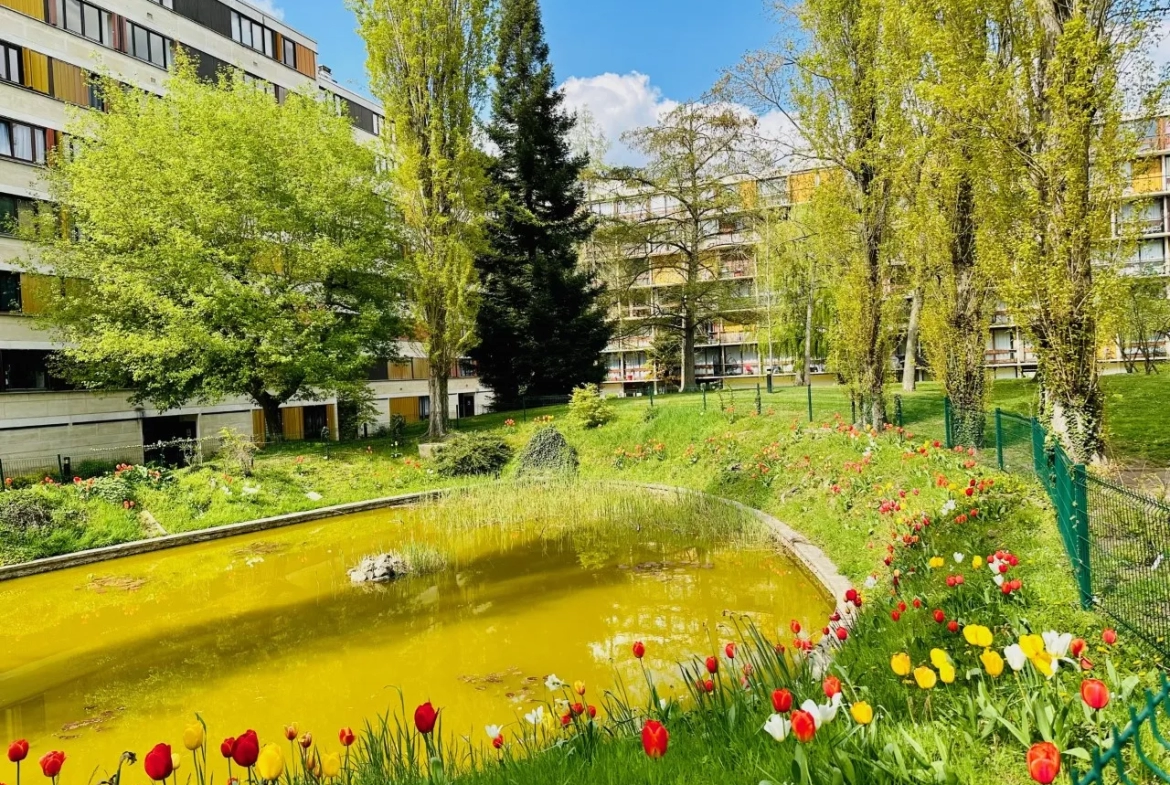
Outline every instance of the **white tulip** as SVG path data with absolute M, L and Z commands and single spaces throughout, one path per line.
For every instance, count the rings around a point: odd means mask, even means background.
M 780 714 L 772 714 L 763 726 L 763 730 L 779 742 L 784 741 L 791 729 L 791 723 Z
M 953 554 L 954 561 L 961 564 L 965 559 L 964 554 L 957 552 Z
M 1024 666 L 1027 661 L 1027 657 L 1023 651 L 1019 644 L 1012 644 L 1004 649 L 1004 656 L 1010 667 L 1015 671 L 1020 671 Z
M 547 688 L 551 691 L 555 691 L 564 687 L 565 683 L 558 678 L 555 674 L 551 674 L 547 678 L 545 682 Z
M 498 737 L 502 732 L 502 726 L 496 725 L 489 725 L 485 727 L 485 731 L 487 735 L 490 739 L 494 739 Z
M 525 714 L 525 718 L 531 725 L 536 726 L 542 724 L 544 717 L 544 706 L 538 706 L 531 712 Z
M 1054 631 L 1048 631 L 1041 634 L 1048 653 L 1057 658 L 1061 658 L 1066 656 L 1072 641 L 1072 637 L 1071 633 L 1067 633 L 1061 634 Z

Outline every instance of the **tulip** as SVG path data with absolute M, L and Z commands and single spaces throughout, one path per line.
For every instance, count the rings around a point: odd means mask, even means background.
M 591 719 L 596 718 L 597 712 L 596 706 L 592 704 L 588 704 L 586 707 L 586 712 Z
M 632 652 L 635 657 L 639 659 L 642 659 L 645 653 L 645 645 L 640 641 L 636 641 L 632 647 Z
M 763 730 L 779 742 L 783 742 L 791 730 L 791 722 L 779 714 L 772 714 L 763 726 Z
M 711 674 L 715 674 L 718 670 L 718 662 L 717 658 L 713 657 L 707 657 L 705 663 L 706 670 Z
M 814 738 L 816 730 L 816 720 L 813 715 L 806 711 L 802 710 L 796 710 L 792 713 L 791 722 L 791 728 L 798 741 L 802 743 L 807 743 Z
M 1102 639 L 1104 643 L 1110 646 L 1114 645 L 1117 641 L 1118 637 L 1116 631 L 1110 628 L 1103 631 L 1102 635 Z
M 267 744 L 261 751 L 256 762 L 256 771 L 262 781 L 273 782 L 277 781 L 284 772 L 284 760 L 280 747 L 274 744 Z
M 1070 653 L 1073 658 L 1080 658 L 1080 657 L 1087 645 L 1086 641 L 1082 638 L 1075 638 L 1070 645 Z
M 791 709 L 793 702 L 793 697 L 790 691 L 786 689 L 777 689 L 771 694 L 771 699 L 774 710 L 778 713 L 787 713 Z
M 725 645 L 724 650 L 725 656 L 729 659 L 734 659 L 736 651 L 736 645 L 734 642 L 730 642 Z
M 861 725 L 867 725 L 872 722 L 874 715 L 873 708 L 866 701 L 858 701 L 851 706 L 850 712 L 855 722 Z
M 950 663 L 946 663 L 938 668 L 939 678 L 944 684 L 951 684 L 955 681 L 956 673 L 954 666 Z
M 191 723 L 185 729 L 183 735 L 183 744 L 186 749 L 193 752 L 203 747 L 205 734 L 204 728 L 201 723 Z
M 353 744 L 355 740 L 355 735 L 353 731 L 350 727 L 342 727 L 339 732 L 339 740 L 342 745 L 347 747 Z
M 930 660 L 933 666 L 940 669 L 950 664 L 950 659 L 946 652 L 938 648 L 933 648 L 930 653 Z
M 707 679 L 702 682 L 702 687 L 705 692 L 710 693 L 714 691 L 715 687 L 714 683 L 711 679 Z
M 29 750 L 29 743 L 25 740 L 21 739 L 13 742 L 9 745 L 7 754 L 9 761 L 18 764 L 27 757 Z
M 801 626 L 799 622 L 795 619 L 790 622 L 790 628 L 793 634 L 799 634 L 801 630 Z
M 232 759 L 232 752 L 235 742 L 234 737 L 227 737 L 221 742 L 220 749 L 221 755 L 226 759 Z
M 300 745 L 305 749 L 309 749 L 312 745 L 313 741 L 311 732 L 306 732 L 300 736 L 299 741 Z
M 39 763 L 43 773 L 47 777 L 55 779 L 59 774 L 66 757 L 64 751 L 51 751 L 40 758 Z
M 830 699 L 841 692 L 841 682 L 837 677 L 830 675 L 824 679 L 822 687 L 826 696 Z
M 1101 681 L 1097 679 L 1086 679 L 1081 683 L 1080 691 L 1082 699 L 1087 706 L 1094 710 L 1100 710 L 1106 707 L 1110 701 L 1110 695 L 1108 687 Z
M 838 627 L 835 632 L 838 640 L 843 642 L 847 639 L 848 635 L 848 630 L 844 627 Z
M 998 653 L 990 649 L 986 649 L 980 656 L 980 660 L 988 674 L 993 677 L 997 677 L 1001 675 L 1004 669 L 1004 660 Z
M 257 761 L 260 751 L 260 747 L 257 735 L 254 730 L 249 729 L 234 741 L 231 752 L 232 761 L 245 768 L 251 768 Z
M 891 667 L 894 673 L 901 677 L 906 677 L 911 673 L 912 663 L 909 654 L 903 652 L 895 654 L 891 659 Z
M 294 722 L 290 725 L 284 725 L 284 734 L 287 740 L 292 741 L 297 738 L 299 733 L 298 724 Z
M 172 766 L 173 771 L 177 771 L 181 765 L 181 759 L 179 753 L 172 752 L 171 756 Z
M 499 734 L 491 740 L 493 748 L 499 750 L 504 746 L 505 740 L 503 735 Z
M 150 779 L 157 782 L 163 781 L 170 777 L 174 770 L 171 748 L 168 744 L 158 743 L 144 756 L 143 765 L 145 772 Z
M 1047 631 L 1042 634 L 1042 638 L 1045 644 L 1045 650 L 1055 658 L 1061 658 L 1065 657 L 1069 650 L 1072 641 L 1072 637 L 1071 633 L 1058 633 L 1054 631 Z
M 920 667 L 914 669 L 913 673 L 915 681 L 920 688 L 926 690 L 931 689 L 937 684 L 937 676 L 932 669 L 921 665 Z
M 586 684 L 582 681 L 579 680 L 574 683 L 574 692 L 579 695 L 582 696 L 586 693 Z
M 340 753 L 329 753 L 322 756 L 321 761 L 321 767 L 322 775 L 326 778 L 331 779 L 339 776 L 342 763 Z
M 651 758 L 661 758 L 666 754 L 669 740 L 669 734 L 665 726 L 655 720 L 648 720 L 643 727 L 641 735 L 643 748 L 647 756 Z
M 936 609 L 933 613 L 933 617 L 935 622 L 941 624 L 946 620 L 945 612 L 940 609 Z
M 414 719 L 415 726 L 419 733 L 425 735 L 430 734 L 434 729 L 436 724 L 438 713 L 429 701 L 415 708 Z
M 1060 770 L 1060 752 L 1055 745 L 1050 742 L 1038 742 L 1029 749 L 1026 756 L 1027 769 L 1032 779 L 1042 785 L 1048 785 L 1054 781 Z
M 993 635 L 990 629 L 985 626 L 979 625 L 967 625 L 963 631 L 965 640 L 971 645 L 986 648 L 991 646 L 993 642 Z

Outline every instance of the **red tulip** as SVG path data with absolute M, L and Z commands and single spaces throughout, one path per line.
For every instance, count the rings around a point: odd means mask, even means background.
M 945 613 L 940 609 L 936 609 L 933 613 L 933 617 L 936 622 L 940 624 L 946 620 Z
M 8 748 L 8 758 L 10 762 L 19 763 L 27 757 L 29 750 L 29 743 L 25 740 L 21 739 L 11 743 Z
M 826 696 L 830 699 L 841 692 L 841 682 L 837 677 L 830 675 L 823 680 L 823 690 Z
M 292 741 L 297 739 L 298 735 L 298 728 L 295 722 L 294 724 L 284 726 L 284 734 L 287 740 Z
M 1086 647 L 1087 643 L 1083 638 L 1075 638 L 1070 645 L 1070 653 L 1072 657 L 1079 658 Z
M 572 723 L 572 718 L 570 714 L 566 713 L 567 714 L 562 715 L 560 719 L 562 727 L 567 727 Z
M 494 748 L 498 750 L 502 748 L 504 744 L 504 738 L 502 734 L 498 734 L 495 738 L 492 739 L 492 744 Z
M 259 755 L 259 743 L 257 735 L 254 730 L 249 729 L 242 735 L 234 740 L 231 753 L 232 759 L 236 764 L 246 768 L 253 767 Z
M 715 674 L 718 670 L 718 659 L 712 656 L 707 658 L 705 662 L 706 670 L 711 674 Z
M 1048 785 L 1054 781 L 1060 770 L 1060 752 L 1055 745 L 1050 742 L 1039 742 L 1031 746 L 1026 756 L 1028 772 L 1032 779 L 1042 785 Z
M 417 707 L 414 716 L 415 725 L 418 732 L 425 735 L 431 733 L 434 729 L 437 720 L 438 712 L 429 701 Z
M 232 752 L 235 741 L 234 737 L 228 737 L 221 743 L 220 748 L 221 755 L 226 759 L 230 759 L 232 756 Z
M 802 710 L 797 710 L 792 712 L 791 720 L 792 732 L 801 743 L 807 743 L 813 739 L 816 731 L 816 725 L 815 720 L 811 714 Z
M 1103 631 L 1102 636 L 1103 642 L 1111 646 L 1117 642 L 1118 637 L 1116 631 L 1110 628 Z
M 801 626 L 799 622 L 795 619 L 790 622 L 790 628 L 793 634 L 799 634 L 801 630 Z
M 648 720 L 643 727 L 641 736 L 644 750 L 647 756 L 651 758 L 661 758 L 666 754 L 669 740 L 669 734 L 665 726 L 655 720 Z
M 838 640 L 842 642 L 846 640 L 848 636 L 848 630 L 844 627 L 838 627 L 836 630 L 836 636 Z
M 633 644 L 632 649 L 633 654 L 637 659 L 642 659 L 645 653 L 645 646 L 642 641 L 637 641 Z
M 174 770 L 171 748 L 169 744 L 158 743 L 144 756 L 143 767 L 148 777 L 157 782 L 163 781 L 170 777 Z
M 715 687 L 714 682 L 710 679 L 708 679 L 704 681 L 703 680 L 702 685 L 703 689 L 708 693 L 713 692 Z
M 851 603 L 856 604 L 859 598 L 859 594 L 855 588 L 851 588 L 845 592 L 845 600 Z
M 771 694 L 771 699 L 774 710 L 778 713 L 787 713 L 791 709 L 793 702 L 793 697 L 790 691 L 786 689 L 777 689 Z
M 59 774 L 66 757 L 64 751 L 51 751 L 40 758 L 39 763 L 43 773 L 47 777 L 56 778 Z
M 585 711 L 584 705 L 579 702 L 573 704 L 570 708 L 572 715 L 577 716 L 582 715 Z
M 1082 699 L 1086 705 L 1095 710 L 1100 710 L 1106 707 L 1110 700 L 1110 695 L 1108 687 L 1101 681 L 1097 679 L 1086 679 L 1081 683 L 1080 691 Z
M 300 736 L 299 741 L 300 745 L 305 749 L 309 749 L 313 744 L 313 740 L 311 732 L 306 732 Z
M 725 654 L 728 659 L 735 659 L 736 645 L 734 642 L 730 642 L 725 645 L 724 650 Z
M 953 620 L 948 623 L 947 627 L 949 632 L 953 633 L 957 633 L 959 629 L 958 621 Z
M 898 622 L 901 617 L 901 613 L 896 609 L 891 611 L 890 617 L 894 622 Z
M 355 740 L 355 734 L 351 727 L 342 727 L 339 732 L 339 740 L 342 745 L 347 747 L 353 744 Z
M 589 717 L 592 719 L 596 717 L 597 711 L 595 705 L 590 704 L 586 706 L 586 711 Z

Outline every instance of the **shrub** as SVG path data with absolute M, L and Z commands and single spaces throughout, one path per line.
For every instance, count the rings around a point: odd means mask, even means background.
M 570 445 L 562 434 L 553 426 L 546 426 L 537 430 L 533 435 L 518 457 L 518 470 L 520 474 L 535 474 L 546 473 L 569 474 L 576 473 L 579 463 L 577 450 Z
M 435 460 L 436 469 L 439 475 L 446 477 L 498 474 L 512 457 L 512 450 L 502 438 L 486 433 L 469 433 L 456 435 L 443 445 L 436 455 Z
M 258 449 L 252 439 L 236 429 L 223 428 L 219 431 L 220 447 L 220 452 L 227 465 L 235 468 L 242 476 L 247 477 L 251 475 L 254 464 L 254 456 Z
M 85 479 L 111 474 L 116 470 L 120 462 L 97 459 L 88 459 L 77 462 L 73 468 L 73 475 Z
M 613 408 L 610 404 L 601 394 L 597 384 L 588 384 L 581 387 L 574 389 L 569 405 L 570 414 L 579 420 L 585 428 L 599 427 L 613 420 L 615 416 Z
M 62 499 L 41 493 L 34 489 L 9 492 L 0 496 L 0 527 L 10 532 L 21 533 L 39 529 L 47 529 L 53 525 L 56 512 L 62 505 Z

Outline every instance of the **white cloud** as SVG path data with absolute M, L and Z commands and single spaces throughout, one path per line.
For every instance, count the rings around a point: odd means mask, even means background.
M 608 162 L 616 164 L 638 164 L 642 162 L 641 156 L 622 143 L 620 137 L 626 131 L 655 124 L 659 118 L 677 106 L 678 102 L 664 97 L 660 89 L 652 85 L 648 76 L 637 72 L 622 75 L 609 73 L 587 78 L 571 77 L 561 85 L 565 95 L 565 105 L 572 110 L 587 106 L 596 123 L 610 143 Z
M 284 16 L 284 10 L 276 5 L 276 0 L 245 0 L 245 2 L 260 11 L 272 18 L 279 20 L 283 20 Z

